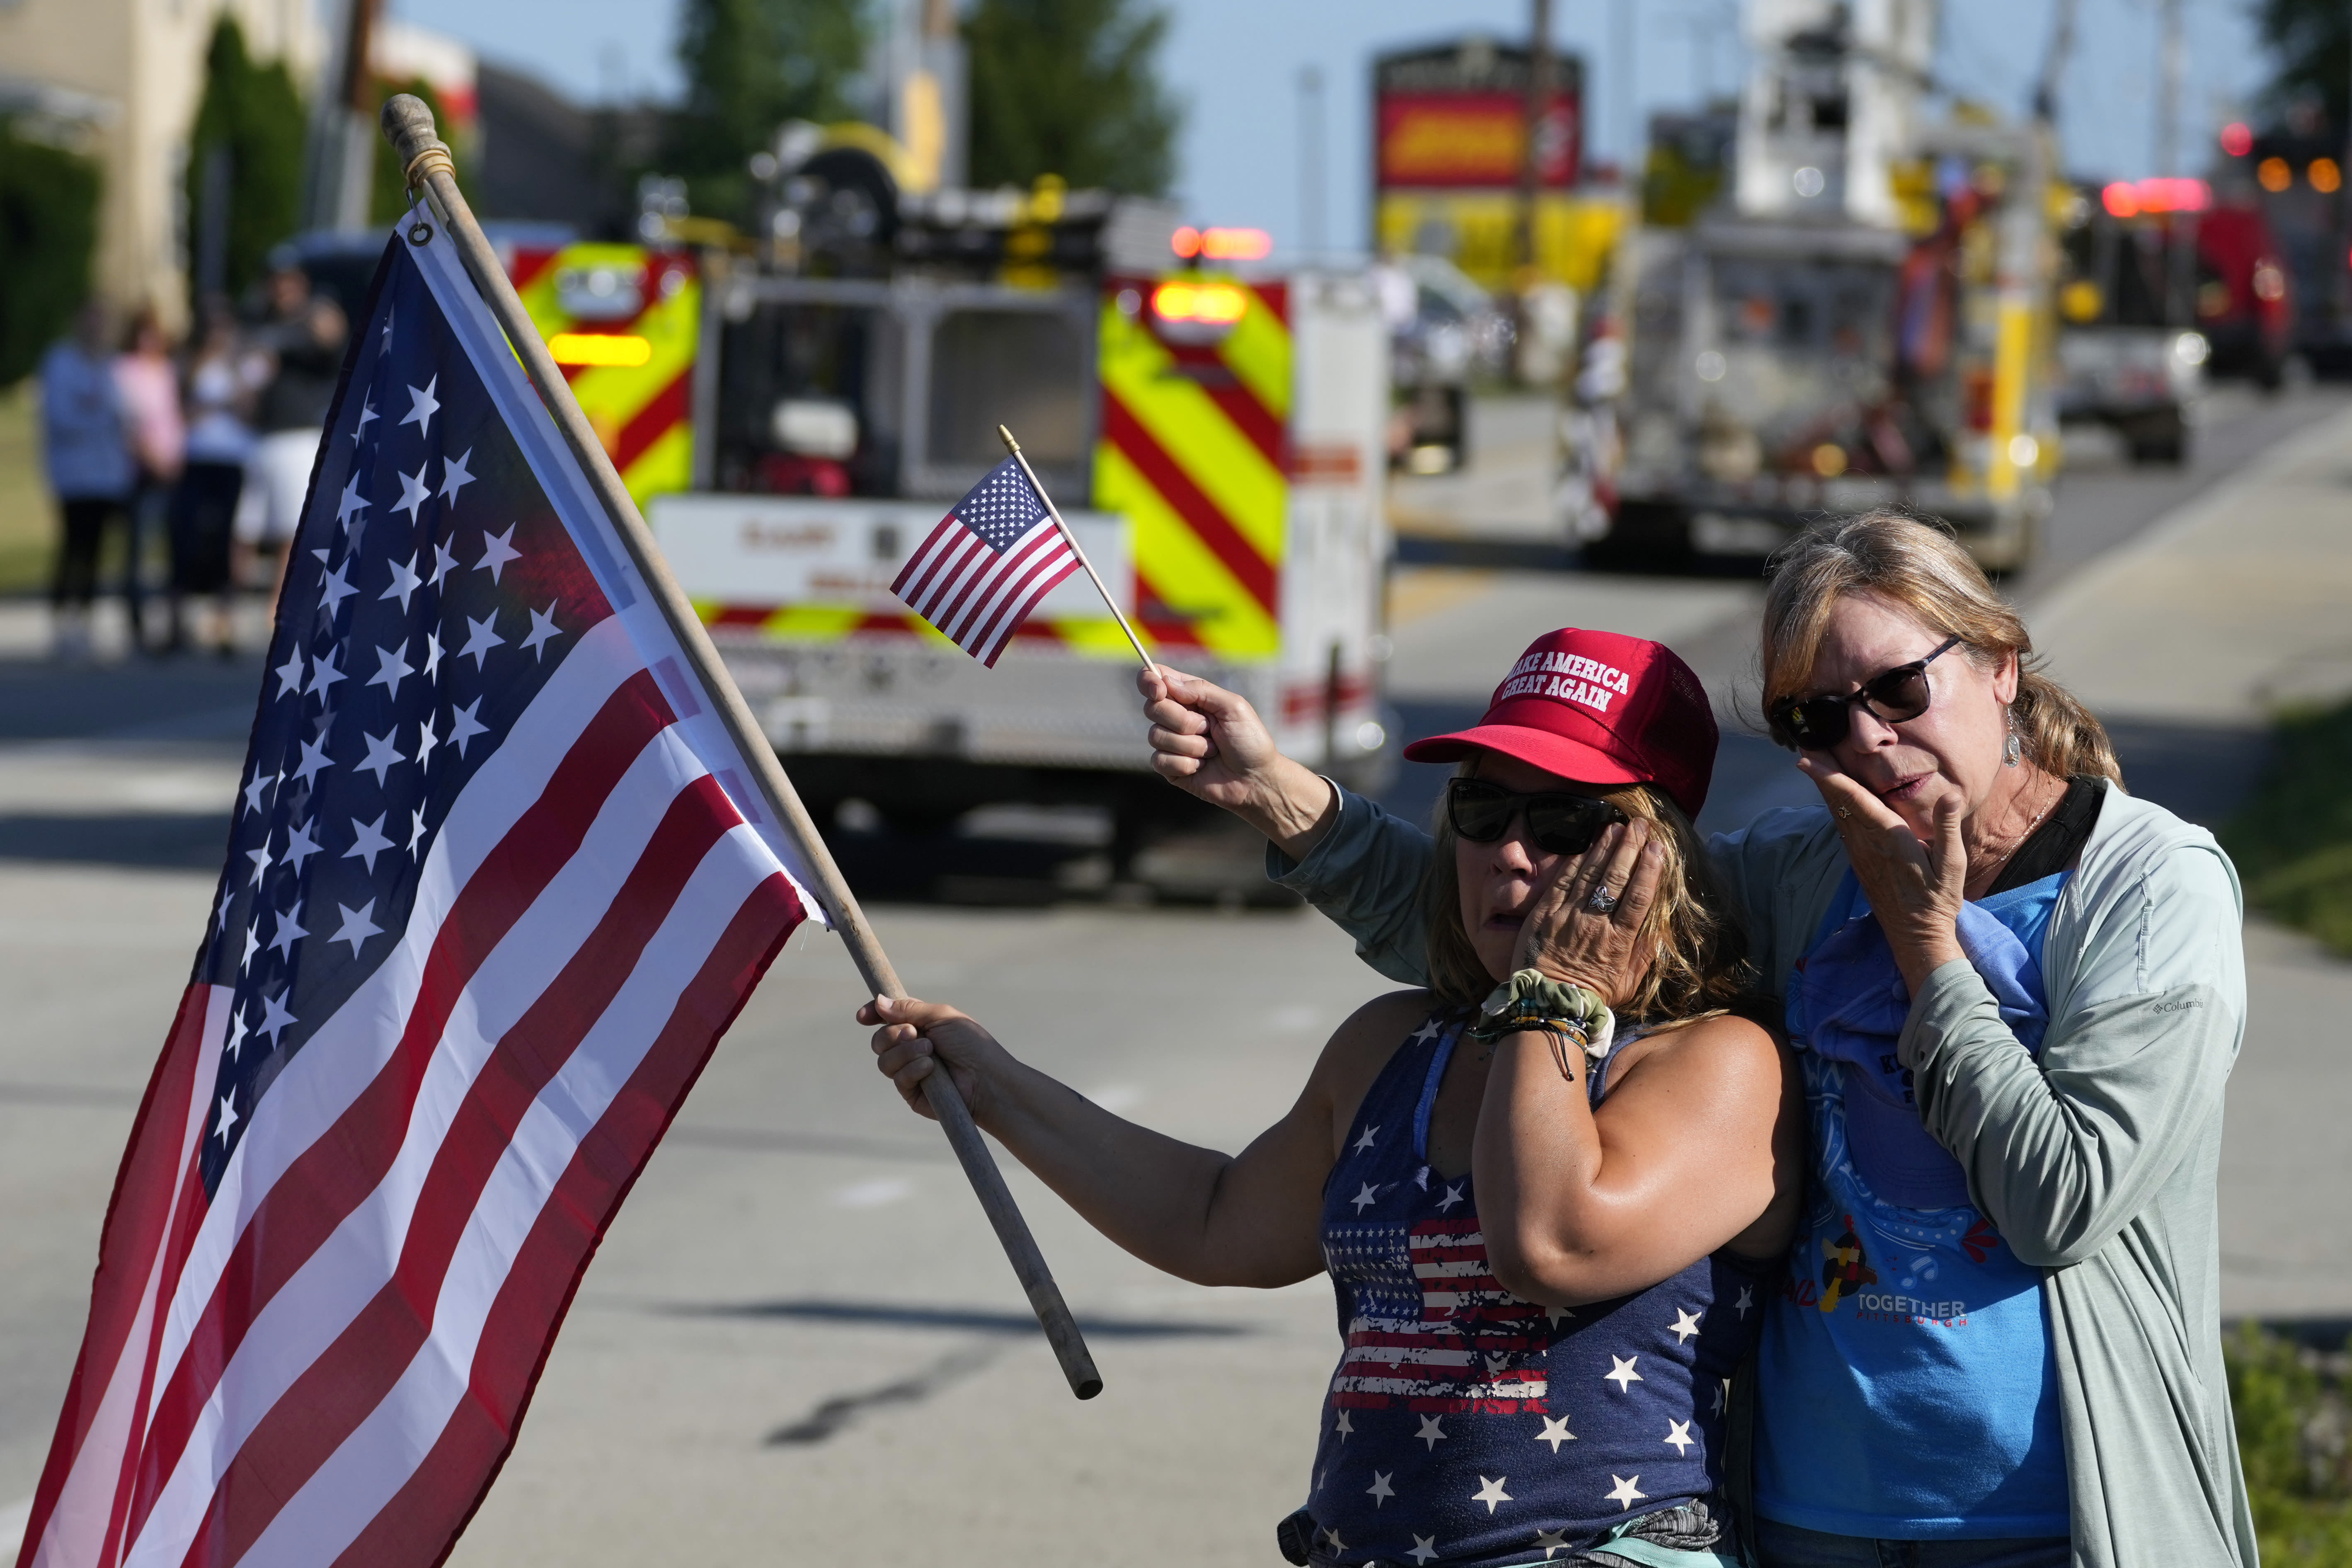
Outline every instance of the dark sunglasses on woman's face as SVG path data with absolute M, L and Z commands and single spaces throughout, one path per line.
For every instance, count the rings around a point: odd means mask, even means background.
M 1775 738 L 1784 745 L 1812 751 L 1827 751 L 1844 742 L 1852 731 L 1852 710 L 1859 705 L 1889 725 L 1915 719 L 1927 711 L 1933 700 L 1926 668 L 1963 640 L 1955 635 L 1920 659 L 1889 668 L 1863 683 L 1855 691 L 1845 695 L 1780 699 L 1767 712 Z
M 1591 847 L 1606 827 L 1627 821 L 1625 812 L 1605 800 L 1566 792 L 1514 793 L 1486 780 L 1460 776 L 1449 782 L 1446 802 L 1450 822 L 1459 837 L 1480 844 L 1501 840 L 1514 818 L 1524 810 L 1528 836 L 1540 849 L 1550 854 L 1578 855 Z

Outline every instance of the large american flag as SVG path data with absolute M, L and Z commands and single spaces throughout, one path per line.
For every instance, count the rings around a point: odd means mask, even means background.
M 815 900 L 704 691 L 446 239 L 392 240 L 352 345 L 290 560 L 215 913 L 132 1132 L 102 1235 L 88 1331 L 28 1522 L 22 1562 L 35 1565 L 435 1563 L 448 1551 L 509 1450 L 554 1332 L 604 1229 L 751 987 Z
M 970 491 L 924 541 L 891 585 L 901 600 L 973 657 L 992 668 L 1014 630 L 1054 587 L 1079 568 L 1079 559 L 1018 459 L 1009 458 Z

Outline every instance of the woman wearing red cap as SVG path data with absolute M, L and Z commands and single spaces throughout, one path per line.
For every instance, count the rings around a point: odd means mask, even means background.
M 923 1001 L 868 1005 L 880 1068 L 920 1111 L 922 1080 L 944 1058 L 981 1123 L 1104 1234 L 1150 1264 L 1200 1283 L 1276 1287 L 1329 1273 L 1346 1343 L 1325 1400 L 1303 1507 L 1281 1526 L 1283 1552 L 1296 1563 L 1728 1568 L 1739 1559 L 1725 1495 L 1731 1375 L 1755 1347 L 1769 1286 L 1799 1215 L 1802 1110 L 1793 1063 L 1767 1029 L 1739 1012 L 1745 947 L 1689 822 L 1704 794 L 1717 737 L 1698 682 L 1670 651 L 1635 639 L 1584 634 L 1540 641 L 1514 667 L 1485 722 L 1419 752 L 1457 762 L 1419 906 L 1426 985 L 1370 1002 L 1335 1033 L 1291 1111 L 1236 1157 L 1186 1145 L 1123 1121 L 1019 1062 L 968 1016 Z
M 1803 534 L 1779 559 L 1764 608 L 1764 712 L 1823 798 L 1820 807 L 1770 811 L 1706 848 L 1748 929 L 1757 988 L 1783 1016 L 1805 1078 L 1811 1185 L 1755 1367 L 1755 1464 L 1728 1480 L 1763 1563 L 1946 1568 L 2137 1568 L 2254 1563 L 2254 1534 L 2235 1450 L 2219 1333 L 2217 1180 L 2223 1089 L 2246 1016 L 2237 878 L 2210 835 L 2128 795 L 2098 721 L 2036 668 L 2025 626 L 1946 532 L 1881 512 Z M 1245 702 L 1171 671 L 1144 681 L 1161 773 L 1267 834 L 1270 870 L 1349 929 L 1375 969 L 1410 983 L 1435 970 L 1412 913 L 1430 837 L 1276 753 Z M 1706 723 L 1660 700 L 1620 742 L 1663 780 Z M 1557 633 L 1547 643 L 1601 658 L 1594 633 Z M 1611 916 L 1571 910 L 1560 944 Z M 1507 683 L 1495 711 L 1529 698 Z M 1441 761 L 1443 742 L 1405 753 Z

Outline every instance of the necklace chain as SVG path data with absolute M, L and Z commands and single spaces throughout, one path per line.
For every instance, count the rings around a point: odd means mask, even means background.
M 1987 874 L 1998 872 L 2021 846 L 2031 838 L 2048 812 L 2065 795 L 2065 785 L 2061 781 L 2058 795 L 2044 804 L 2041 810 L 2037 811 L 2017 837 L 1987 869 Z

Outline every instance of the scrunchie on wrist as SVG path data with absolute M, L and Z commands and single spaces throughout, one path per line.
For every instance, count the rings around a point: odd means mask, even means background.
M 1605 1002 L 1591 990 L 1549 978 L 1532 967 L 1517 971 L 1490 994 L 1465 1032 L 1472 1038 L 1491 1043 L 1513 1033 L 1532 1030 L 1556 1031 L 1572 1036 L 1589 1058 L 1607 1055 L 1613 1035 L 1613 1015 Z

